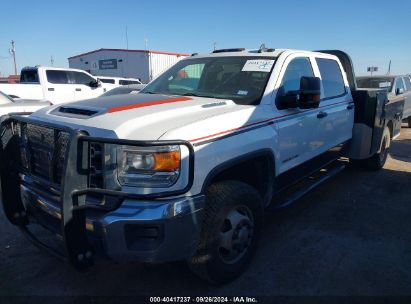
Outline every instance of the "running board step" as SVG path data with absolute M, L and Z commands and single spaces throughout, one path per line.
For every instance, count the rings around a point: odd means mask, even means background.
M 326 181 L 338 173 L 345 169 L 346 165 L 342 161 L 337 161 L 321 169 L 302 181 L 282 191 L 275 196 L 272 202 L 267 209 L 273 211 L 285 208 L 289 206 L 297 201 L 302 197 L 307 194 Z

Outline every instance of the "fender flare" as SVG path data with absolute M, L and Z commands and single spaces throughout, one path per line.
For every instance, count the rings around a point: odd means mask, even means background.
M 201 193 L 205 193 L 206 189 L 210 186 L 214 178 L 223 172 L 235 166 L 258 157 L 268 157 L 269 161 L 268 176 L 268 188 L 265 197 L 263 197 L 265 207 L 268 199 L 270 202 L 273 192 L 273 188 L 275 177 L 275 157 L 273 152 L 270 148 L 266 148 L 250 152 L 245 154 L 226 161 L 220 164 L 215 167 L 209 172 L 204 180 L 201 190 Z

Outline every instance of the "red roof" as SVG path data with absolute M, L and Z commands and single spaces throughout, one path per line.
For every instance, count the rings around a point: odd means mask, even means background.
M 167 52 L 152 50 L 138 50 L 118 49 L 113 49 L 101 48 L 96 50 L 95 50 L 77 55 L 69 57 L 68 59 L 72 59 L 87 55 L 95 53 L 102 51 L 109 51 L 128 52 L 142 52 L 147 53 L 162 54 L 180 56 L 190 56 L 190 54 L 181 53 Z

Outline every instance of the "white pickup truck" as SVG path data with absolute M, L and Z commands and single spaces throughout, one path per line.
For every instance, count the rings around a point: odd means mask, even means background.
M 13 98 L 18 98 L 36 100 L 45 100 L 50 102 L 56 104 L 98 97 L 108 90 L 116 87 L 112 84 L 108 85 L 104 84 L 96 78 L 85 71 L 74 69 L 47 67 L 39 66 L 37 67 L 26 67 L 21 70 L 20 79 L 20 83 L 16 84 L 0 84 L 0 91 L 8 95 Z
M 340 51 L 305 51 L 260 48 L 256 50 L 236 49 L 218 50 L 210 54 L 191 56 L 180 61 L 144 88 L 139 94 L 104 97 L 40 110 L 28 117 L 11 116 L 4 119 L 1 126 L 0 169 L 4 211 L 9 221 L 17 226 L 39 247 L 65 257 L 77 268 L 88 268 L 100 253 L 114 260 L 147 262 L 187 260 L 194 273 L 211 282 L 224 284 L 242 273 L 252 258 L 262 228 L 264 208 L 281 208 L 287 206 L 331 176 L 340 171 L 346 162 L 337 161 L 342 155 L 374 169 L 380 169 L 385 163 L 391 140 L 401 122 L 403 101 L 387 102 L 387 90 L 357 90 L 352 64 L 348 55 Z M 29 227 L 36 223 L 58 235 L 65 249 L 62 253 L 42 239 Z

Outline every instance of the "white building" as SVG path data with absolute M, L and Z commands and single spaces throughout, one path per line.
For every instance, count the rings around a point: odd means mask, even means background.
M 99 76 L 130 77 L 128 78 L 140 78 L 143 83 L 147 83 L 165 70 L 173 65 L 182 58 L 189 56 L 189 54 L 156 51 L 150 50 L 137 50 L 115 49 L 106 49 L 102 48 L 100 49 L 77 55 L 68 58 L 70 68 L 73 68 L 85 70 L 94 75 Z

